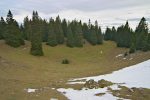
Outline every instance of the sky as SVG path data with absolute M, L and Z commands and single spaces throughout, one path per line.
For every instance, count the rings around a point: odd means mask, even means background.
M 24 22 L 23 21 L 24 17 L 29 16 L 29 18 L 31 18 L 33 10 L 37 10 L 39 14 L 39 16 L 48 20 L 51 17 L 55 18 L 59 14 L 61 18 L 65 18 L 69 20 L 77 19 L 78 20 L 82 20 L 83 22 L 87 22 L 90 18 L 92 23 L 94 23 L 96 19 L 98 21 L 100 26 L 104 29 L 108 27 L 116 26 L 117 27 L 123 24 L 128 20 L 129 21 L 129 25 L 134 29 L 138 24 L 141 18 L 144 17 L 147 19 L 147 23 L 150 23 L 150 0 L 0 0 L 0 16 L 6 17 L 7 13 L 9 9 L 11 10 L 13 14 L 15 19 L 20 23 Z

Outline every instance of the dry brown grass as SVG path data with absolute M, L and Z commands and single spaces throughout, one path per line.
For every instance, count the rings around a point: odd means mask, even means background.
M 82 48 L 69 48 L 63 45 L 55 47 L 50 47 L 44 44 L 43 46 L 44 50 L 45 56 L 41 57 L 35 57 L 29 54 L 30 46 L 29 42 L 26 42 L 26 45 L 18 48 L 13 48 L 6 45 L 5 45 L 4 41 L 0 41 L 0 96 L 1 100 L 48 100 L 51 98 L 57 98 L 60 100 L 65 100 L 66 98 L 55 90 L 50 89 L 52 88 L 69 87 L 65 84 L 68 79 L 73 78 L 89 76 L 104 74 L 109 73 L 116 70 L 141 62 L 150 58 L 150 52 L 139 52 L 130 56 L 134 57 L 133 58 L 133 60 L 124 60 L 121 58 L 116 58 L 116 54 L 117 55 L 121 53 L 125 53 L 129 49 L 121 48 L 117 48 L 114 42 L 109 42 L 109 41 L 104 43 L 104 45 L 94 46 L 87 44 Z M 41 89 L 41 90 L 35 93 L 33 93 L 29 94 L 24 91 L 25 88 L 36 88 Z M 66 65 L 61 64 L 62 59 L 69 59 L 71 63 L 70 64 Z M 48 89 L 44 89 L 43 87 L 48 87 Z M 103 52 L 101 55 L 101 51 Z

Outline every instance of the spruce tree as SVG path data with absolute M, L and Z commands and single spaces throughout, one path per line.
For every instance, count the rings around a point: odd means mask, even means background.
M 40 29 L 41 25 L 38 14 L 37 12 L 33 11 L 33 13 L 31 25 L 31 46 L 30 53 L 35 56 L 43 56 L 44 54 L 42 48 L 42 39 L 41 30 Z
M 142 48 L 145 48 L 147 44 L 146 41 L 148 41 L 144 39 L 148 36 L 148 26 L 146 22 L 146 19 L 143 17 L 140 22 L 138 26 L 135 31 L 136 37 L 136 49 L 141 50 L 142 50 L 146 51 Z
M 73 21 L 72 31 L 74 36 L 74 45 L 77 47 L 83 47 L 82 38 L 82 29 L 79 23 L 75 20 L 76 21 Z
M 25 39 L 30 41 L 31 39 L 31 32 L 30 34 L 31 30 L 31 26 L 30 28 L 31 24 L 31 20 L 29 20 L 28 16 L 24 18 L 24 26 L 23 24 L 24 28 L 24 37 Z
M 6 23 L 3 17 L 1 17 L 0 22 L 0 39 L 4 39 L 4 34 L 6 30 Z
M 116 41 L 117 35 L 117 31 L 113 25 L 112 30 L 112 41 Z
M 89 29 L 87 24 L 85 22 L 82 27 L 83 33 L 83 35 L 84 39 L 88 40 L 89 33 Z
M 107 27 L 105 33 L 104 38 L 107 42 L 107 40 L 112 40 L 112 33 L 111 29 Z
M 99 22 L 95 21 L 95 30 L 97 38 L 97 44 L 102 44 L 103 43 L 103 39 L 101 29 L 98 25 L 98 23 Z
M 48 30 L 49 32 L 48 26 L 48 22 L 44 19 L 43 21 L 42 19 L 40 20 L 42 24 L 41 25 L 42 40 L 43 42 L 47 42 L 48 40 Z
M 89 41 L 92 45 L 96 45 L 97 43 L 97 33 L 96 33 L 94 25 L 91 25 L 90 30 L 90 40 Z
M 66 19 L 63 19 L 61 26 L 62 26 L 64 36 L 66 37 L 66 36 L 68 29 L 67 28 L 67 24 Z
M 67 35 L 67 46 L 70 47 L 74 47 L 75 46 L 74 43 L 74 37 L 72 32 L 71 25 L 68 25 L 67 32 L 66 37 Z
M 54 21 L 51 17 L 49 25 L 48 39 L 47 45 L 53 46 L 51 47 L 57 46 L 56 34 L 54 32 Z
M 103 37 L 101 29 L 101 27 L 98 28 L 97 39 L 97 44 L 103 44 Z
M 55 27 L 53 28 L 55 28 L 55 32 L 57 40 L 58 45 L 59 44 L 63 44 L 64 42 L 64 36 L 61 24 L 61 21 L 59 16 L 57 16 L 56 19 L 55 23 Z
M 150 50 L 150 33 L 148 33 L 147 43 L 148 47 L 148 50 Z
M 4 35 L 5 40 L 6 44 L 7 44 L 13 47 L 18 47 L 22 45 L 24 45 L 24 41 L 20 30 L 19 27 L 18 23 L 13 19 L 13 16 L 10 10 L 9 11 L 7 15 L 7 19 L 6 17 L 7 22 L 6 31 Z

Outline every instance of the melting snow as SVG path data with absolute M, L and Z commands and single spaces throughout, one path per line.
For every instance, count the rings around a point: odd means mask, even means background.
M 121 57 L 125 54 L 118 54 L 116 57 L 116 58 Z
M 103 79 L 110 81 L 114 83 L 124 83 L 122 84 L 118 84 L 125 86 L 129 88 L 134 87 L 141 88 L 139 87 L 146 88 L 150 88 L 150 60 L 149 60 L 142 62 L 142 63 L 131 66 L 117 71 L 112 72 L 114 73 L 104 75 L 89 77 L 75 79 L 69 80 L 71 84 L 75 84 L 79 83 L 80 84 L 84 84 L 85 82 L 78 80 L 84 80 L 89 81 L 87 80 L 94 79 L 96 81 Z M 65 95 L 68 99 L 73 100 L 115 100 L 120 99 L 120 98 L 113 96 L 107 89 L 107 87 L 103 88 L 95 89 L 87 89 L 89 90 L 84 89 L 80 90 L 68 89 L 62 89 L 64 88 L 57 89 L 57 90 Z M 118 85 L 116 84 L 109 87 L 113 89 L 114 90 L 119 90 Z M 99 93 L 105 93 L 104 95 L 100 96 L 98 96 L 94 95 Z M 74 81 L 79 81 L 77 82 L 72 82 Z
M 29 93 L 31 93 L 36 91 L 38 89 L 34 89 L 28 88 L 29 89 L 24 89 Z

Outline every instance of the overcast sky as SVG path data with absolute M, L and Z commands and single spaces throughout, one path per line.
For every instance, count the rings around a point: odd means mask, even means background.
M 114 26 L 118 26 L 125 23 L 126 20 L 129 20 L 130 26 L 134 28 L 137 24 L 141 17 L 143 17 L 143 16 L 147 18 L 148 22 L 150 22 L 150 0 L 0 0 L 0 16 L 6 17 L 4 16 L 6 16 L 9 9 L 11 10 L 14 15 L 14 17 L 18 22 L 22 22 L 24 17 L 27 16 L 31 17 L 31 15 L 33 10 L 37 10 L 38 11 L 40 16 L 44 18 L 48 19 L 51 17 L 55 17 L 59 14 L 61 18 L 66 18 L 69 20 L 75 19 L 80 19 L 86 22 L 87 22 L 89 18 L 93 22 L 96 20 L 98 20 L 100 26 L 101 25 L 103 27 L 110 26 L 110 27 L 114 25 Z

